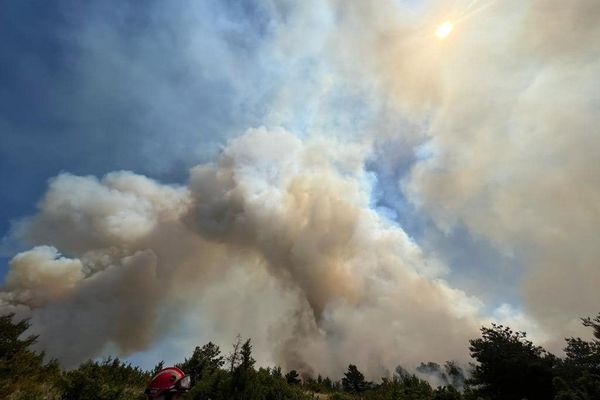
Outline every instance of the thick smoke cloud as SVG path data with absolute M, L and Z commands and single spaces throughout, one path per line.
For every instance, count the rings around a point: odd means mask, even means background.
M 593 167 L 600 144 L 593 128 L 599 124 L 597 80 L 600 64 L 599 29 L 593 22 L 600 16 L 598 2 L 588 0 L 566 5 L 556 1 L 502 2 L 455 2 L 451 8 L 447 2 L 425 2 L 417 9 L 414 4 L 393 2 L 333 4 L 340 21 L 335 28 L 342 40 L 332 39 L 328 48 L 330 61 L 350 76 L 360 76 L 372 103 L 379 105 L 370 136 L 377 142 L 404 143 L 414 146 L 416 161 L 400 181 L 401 189 L 406 198 L 437 225 L 437 229 L 447 234 L 465 227 L 473 237 L 488 241 L 522 268 L 520 294 L 526 314 L 514 313 L 512 320 L 529 321 L 520 326 L 534 327 L 538 338 L 556 337 L 555 351 L 559 350 L 562 336 L 582 334 L 579 316 L 595 314 L 600 299 L 597 289 L 600 279 L 597 236 L 598 169 Z M 443 42 L 432 36 L 437 23 L 447 19 L 458 21 L 454 33 Z M 389 113 L 397 113 L 417 125 L 396 124 L 396 130 L 390 129 Z M 504 306 L 497 310 L 496 316 L 504 315 Z M 477 292 L 494 291 L 489 286 Z
M 83 276 L 82 270 L 83 266 L 80 261 L 60 257 L 55 247 L 39 246 L 29 251 L 18 254 L 12 259 L 9 272 L 6 277 L 4 287 L 10 295 L 10 301 L 21 304 L 26 304 L 32 307 L 40 307 L 51 301 L 55 300 L 68 293 Z
M 254 338 L 259 361 L 337 376 L 349 362 L 357 363 L 375 378 L 398 365 L 466 358 L 466 345 L 481 323 L 494 318 L 547 340 L 580 333 L 578 317 L 598 312 L 600 276 L 596 263 L 600 255 L 597 235 L 600 174 L 594 164 L 600 143 L 594 130 L 599 119 L 597 80 L 600 70 L 600 7 L 592 0 L 567 4 L 551 1 L 493 1 L 456 25 L 455 32 L 442 43 L 432 35 L 439 19 L 458 18 L 468 3 L 427 2 L 417 8 L 412 2 L 265 2 L 271 20 L 257 59 L 270 73 L 286 65 L 271 87 L 260 80 L 256 95 L 246 82 L 237 88 L 258 104 L 265 97 L 264 123 L 289 129 L 251 129 L 227 142 L 213 161 L 192 167 L 186 185 L 166 185 L 130 172 L 113 172 L 101 179 L 62 174 L 52 180 L 36 214 L 15 224 L 11 238 L 36 247 L 15 256 L 0 297 L 1 309 L 32 317 L 32 333 L 40 333 L 40 346 L 69 366 L 112 350 L 128 355 L 173 338 L 196 346 L 196 339 L 215 340 L 225 347 L 237 333 Z M 420 247 L 429 237 L 413 237 L 373 209 L 372 198 L 376 179 L 367 164 L 405 165 L 394 190 L 417 209 L 418 217 L 434 222 L 438 236 L 462 229 L 516 260 L 523 310 L 507 305 L 486 304 L 450 283 L 452 270 Z M 377 160 L 377 148 L 404 143 L 397 160 Z
M 419 156 L 410 173 L 401 182 L 403 192 L 409 200 L 435 221 L 440 230 L 447 233 L 464 226 L 474 235 L 488 240 L 524 267 L 520 291 L 528 318 L 539 325 L 539 337 L 554 337 L 558 342 L 553 349 L 558 351 L 561 337 L 581 333 L 579 317 L 596 313 L 600 303 L 597 230 L 599 214 L 596 205 L 600 198 L 598 168 L 594 168 L 600 144 L 594 129 L 599 124 L 597 80 L 600 66 L 600 31 L 593 21 L 600 17 L 600 7 L 596 1 L 582 1 L 566 5 L 555 1 L 530 1 L 525 8 L 521 2 L 489 2 L 489 6 L 456 26 L 456 32 L 442 43 L 413 33 L 409 42 L 396 23 L 394 8 L 365 5 L 350 13 L 358 22 L 363 15 L 375 14 L 370 35 L 353 38 L 366 41 L 359 56 L 374 61 L 368 68 L 380 88 L 411 115 L 419 115 L 418 110 L 428 110 L 427 140 L 419 149 Z M 441 2 L 426 10 L 439 19 L 454 18 Z M 404 29 L 415 27 L 409 20 Z
M 191 170 L 188 188 L 164 186 L 143 177 L 124 172 L 109 174 L 101 180 L 63 175 L 52 181 L 36 215 L 20 224 L 16 234 L 30 242 L 50 244 L 71 256 L 60 258 L 55 248 L 39 247 L 15 257 L 3 297 L 4 308 L 17 307 L 22 315 L 31 315 L 35 332 L 40 334 L 40 346 L 68 365 L 101 353 L 109 345 L 126 354 L 144 348 L 167 332 L 167 321 L 175 326 L 185 317 L 187 307 L 205 310 L 201 324 L 225 327 L 218 333 L 225 341 L 259 322 L 258 336 L 272 338 L 275 348 L 262 348 L 263 356 L 294 369 L 338 373 L 357 356 L 372 375 L 393 369 L 398 362 L 416 362 L 425 355 L 434 359 L 462 358 L 467 338 L 477 331 L 479 302 L 442 281 L 443 267 L 428 259 L 401 229 L 383 220 L 369 208 L 369 180 L 362 167 L 365 148 L 317 139 L 304 142 L 285 130 L 255 129 L 228 143 L 215 163 L 200 165 Z M 244 305 L 238 302 L 271 303 L 283 302 L 275 317 L 257 312 L 240 315 L 233 325 L 218 321 Z M 40 290 L 24 276 L 32 257 L 39 258 L 36 268 L 73 279 L 47 280 Z M 250 273 L 271 289 L 251 293 L 237 282 Z M 37 296 L 30 298 L 22 294 L 29 289 Z M 219 298 L 218 314 L 210 310 L 216 302 Z M 233 294 L 238 291 L 245 293 L 243 299 Z
M 430 126 L 432 156 L 416 164 L 404 187 L 409 196 L 431 214 L 443 230 L 464 223 L 473 233 L 486 237 L 504 251 L 512 253 L 524 263 L 522 296 L 527 312 L 542 325 L 544 331 L 559 340 L 561 336 L 580 333 L 579 317 L 596 313 L 600 298 L 598 290 L 600 275 L 597 264 L 599 244 L 596 232 L 599 220 L 598 210 L 600 173 L 594 166 L 600 146 L 594 127 L 598 126 L 598 92 L 595 88 L 600 66 L 600 31 L 589 21 L 600 17 L 600 7 L 594 1 L 583 1 L 567 5 L 556 2 L 535 1 L 524 10 L 509 2 L 496 5 L 498 16 L 522 22 L 508 30 L 492 17 L 472 19 L 473 30 L 484 24 L 489 31 L 485 42 L 463 35 L 455 45 L 459 54 L 453 56 L 443 70 L 442 103 Z M 477 54 L 477 63 L 468 61 L 466 53 Z

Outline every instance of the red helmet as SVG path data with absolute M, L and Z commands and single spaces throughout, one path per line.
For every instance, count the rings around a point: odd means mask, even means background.
M 151 398 L 155 398 L 167 393 L 180 393 L 189 389 L 190 385 L 190 377 L 185 375 L 185 373 L 180 369 L 176 367 L 169 367 L 161 370 L 153 377 L 146 387 L 145 394 Z

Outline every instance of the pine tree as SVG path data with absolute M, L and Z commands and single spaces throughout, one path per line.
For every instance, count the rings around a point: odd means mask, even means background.
M 301 380 L 297 371 L 295 370 L 290 370 L 285 376 L 285 378 L 288 384 L 293 385 L 299 385 L 301 382 Z
M 252 356 L 252 350 L 251 339 L 249 339 L 241 346 L 240 355 L 241 362 L 240 366 L 245 370 L 248 370 L 254 367 L 255 360 Z
M 356 365 L 350 364 L 347 371 L 342 379 L 342 383 L 344 390 L 349 393 L 359 393 L 364 391 L 369 387 L 368 383 L 365 379 L 364 375 L 359 371 Z
M 199 381 L 203 376 L 211 374 L 224 365 L 224 358 L 221 354 L 218 346 L 211 342 L 210 342 L 201 347 L 196 347 L 191 357 L 185 359 L 183 363 L 176 365 L 180 368 L 187 374 L 190 375 L 192 385 Z
M 482 337 L 470 341 L 471 356 L 479 363 L 474 367 L 469 383 L 475 387 L 477 394 L 495 400 L 520 400 L 524 398 L 531 400 L 541 399 L 539 400 L 552 399 L 555 394 L 552 383 L 555 373 L 554 369 L 558 359 L 527 339 L 525 332 L 516 332 L 502 325 L 492 324 L 491 328 L 481 327 Z
M 30 347 L 36 343 L 38 336 L 32 335 L 22 338 L 23 334 L 30 328 L 29 320 L 25 319 L 18 322 L 13 322 L 15 315 L 11 313 L 0 317 L 0 398 L 6 398 L 9 394 L 18 392 L 35 397 L 35 394 L 45 392 L 48 397 L 55 389 L 55 384 L 60 372 L 58 364 L 54 359 L 44 365 L 44 352 L 38 353 L 30 350 Z

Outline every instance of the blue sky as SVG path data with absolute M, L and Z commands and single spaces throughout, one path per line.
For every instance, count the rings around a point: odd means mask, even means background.
M 134 2 L 105 2 L 93 5 L 64 1 L 52 4 L 14 3 L 2 14 L 1 33 L 2 65 L 0 75 L 2 108 L 0 173 L 4 186 L 13 188 L 2 191 L 0 202 L 0 230 L 7 235 L 11 220 L 31 214 L 37 201 L 45 191 L 48 179 L 63 171 L 81 175 L 101 175 L 114 170 L 131 170 L 167 181 L 182 182 L 187 178 L 187 168 L 211 155 L 228 136 L 258 122 L 251 105 L 240 104 L 229 75 L 233 71 L 218 71 L 223 58 L 237 54 L 242 74 L 253 74 L 243 66 L 245 57 L 253 58 L 261 35 L 260 12 L 250 3 L 203 3 L 196 12 L 207 16 L 197 27 L 208 34 L 198 38 L 201 58 L 183 52 L 186 31 L 178 32 L 174 23 L 183 16 L 171 9 L 167 15 L 157 5 L 141 7 Z M 150 91 L 164 89 L 163 97 L 156 98 Z M 164 28 L 161 32 L 148 32 L 157 25 Z

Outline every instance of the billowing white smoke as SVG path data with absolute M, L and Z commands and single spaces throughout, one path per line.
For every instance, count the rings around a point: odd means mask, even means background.
M 192 309 L 203 310 L 199 320 L 226 343 L 238 333 L 255 336 L 262 359 L 281 363 L 286 367 L 337 374 L 350 362 L 360 362 L 374 376 L 403 362 L 464 357 L 466 341 L 476 332 L 478 301 L 450 287 L 438 277 L 444 269 L 426 258 L 400 228 L 383 220 L 369 208 L 369 180 L 363 169 L 364 148 L 318 139 L 302 142 L 287 131 L 256 129 L 228 143 L 215 163 L 193 167 L 188 188 L 166 186 L 127 172 L 112 173 L 101 179 L 61 175 L 52 181 L 36 215 L 17 226 L 18 238 L 41 245 L 14 257 L 2 296 L 3 310 L 16 309 L 20 315 L 32 316 L 33 331 L 40 334 L 40 346 L 69 366 L 98 354 L 110 346 L 125 354 L 145 348 L 193 315 Z M 237 313 L 249 302 L 259 306 L 253 312 Z M 70 256 L 61 258 L 56 249 Z

